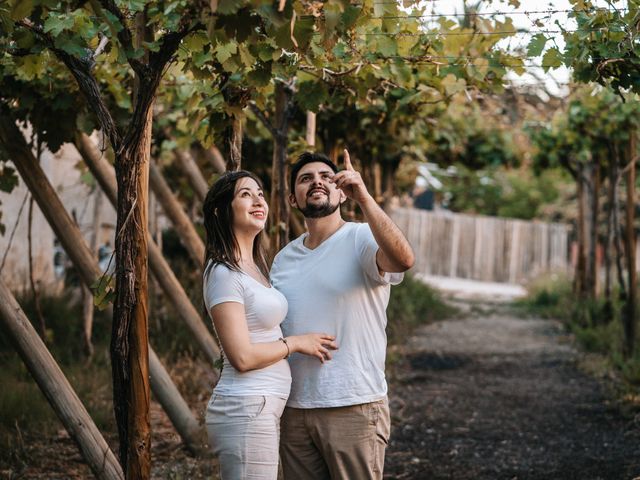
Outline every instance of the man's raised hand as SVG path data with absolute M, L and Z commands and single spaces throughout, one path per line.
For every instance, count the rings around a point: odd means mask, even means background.
M 369 199 L 370 195 L 367 190 L 360 173 L 353 168 L 348 151 L 344 148 L 344 169 L 333 176 L 331 181 L 336 184 L 336 187 L 343 191 L 347 197 L 355 201 L 359 204 Z

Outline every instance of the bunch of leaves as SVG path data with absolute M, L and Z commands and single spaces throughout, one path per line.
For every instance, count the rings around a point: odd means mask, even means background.
M 549 123 L 532 125 L 527 129 L 534 145 L 533 166 L 538 173 L 547 168 L 560 166 L 576 177 L 578 164 L 596 161 L 604 168 L 612 158 L 611 150 L 616 143 L 620 148 L 628 142 L 631 132 L 636 131 L 639 124 L 640 102 L 632 98 L 624 101 L 609 89 L 593 86 L 586 86 L 575 91 L 570 98 L 566 108 L 557 112 Z
M 425 154 L 429 161 L 445 166 L 456 164 L 475 170 L 490 168 L 496 168 L 500 166 L 513 167 L 520 165 L 523 153 L 516 144 L 514 140 L 515 130 L 506 116 L 502 114 L 502 107 L 496 107 L 500 111 L 496 113 L 475 103 L 471 104 L 459 102 L 450 107 L 439 119 L 435 127 L 424 133 L 428 144 Z M 491 117 L 492 121 L 487 121 L 487 117 Z
M 607 2 L 605 6 L 598 5 L 594 0 L 571 0 L 572 10 L 568 16 L 575 21 L 577 27 L 568 27 L 560 22 L 555 23 L 563 31 L 564 47 L 559 46 L 550 33 L 541 32 L 532 37 L 528 47 L 528 56 L 541 56 L 545 70 L 565 66 L 572 69 L 574 79 L 581 83 L 597 82 L 602 85 L 611 87 L 615 91 L 630 91 L 640 94 L 640 74 L 638 70 L 640 63 L 640 1 L 631 0 L 622 7 L 616 6 L 616 2 Z

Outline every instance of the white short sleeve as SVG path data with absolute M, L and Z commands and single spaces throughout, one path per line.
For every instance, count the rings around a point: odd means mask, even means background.
M 204 276 L 203 295 L 208 311 L 214 306 L 226 302 L 234 302 L 244 304 L 244 286 L 241 280 L 241 273 L 233 271 L 221 264 L 217 264 L 208 271 Z
M 368 224 L 362 222 L 357 228 L 355 238 L 356 246 L 356 250 L 358 254 L 361 266 L 369 278 L 380 284 L 387 284 L 396 285 L 402 282 L 405 273 L 393 273 L 385 272 L 384 275 L 380 275 L 379 269 L 377 264 L 376 257 L 379 247 Z

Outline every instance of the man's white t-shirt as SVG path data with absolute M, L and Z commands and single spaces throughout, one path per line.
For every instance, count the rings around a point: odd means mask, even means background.
M 212 306 L 227 302 L 243 303 L 251 343 L 264 343 L 276 341 L 283 335 L 280 326 L 287 312 L 287 302 L 284 296 L 274 288 L 269 288 L 245 273 L 231 270 L 222 264 L 216 264 L 204 275 L 203 296 L 210 316 Z M 242 372 L 236 370 L 225 355 L 220 379 L 214 390 L 215 394 L 233 396 L 271 395 L 286 399 L 290 391 L 291 377 L 289 365 L 284 359 L 264 368 Z
M 276 255 L 271 272 L 271 283 L 287 298 L 289 309 L 281 328 L 287 336 L 315 332 L 335 335 L 339 349 L 332 353 L 333 359 L 322 364 L 316 357 L 292 353 L 289 360 L 292 376 L 292 388 L 287 405 L 296 408 L 319 408 L 345 406 L 366 403 L 382 399 L 387 393 L 385 373 L 387 307 L 390 293 L 390 285 L 400 283 L 404 275 L 396 273 L 380 275 L 376 261 L 378 246 L 368 224 L 348 222 L 312 251 L 304 246 L 306 233 L 290 243 Z

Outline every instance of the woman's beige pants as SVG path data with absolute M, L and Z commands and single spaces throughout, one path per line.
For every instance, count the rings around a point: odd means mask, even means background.
M 276 480 L 278 472 L 280 428 L 280 419 L 286 403 L 286 399 L 270 396 L 225 396 L 213 394 L 207 406 L 206 421 L 209 443 L 220 464 L 220 475 L 222 480 L 240 480 L 247 479 Z

